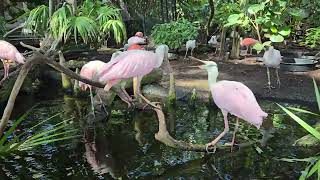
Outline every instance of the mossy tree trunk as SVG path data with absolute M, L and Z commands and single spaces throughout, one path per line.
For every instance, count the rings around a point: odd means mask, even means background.
M 225 55 L 226 40 L 226 30 L 228 30 L 224 27 L 223 27 L 220 38 L 221 40 L 220 45 L 220 49 L 219 56 L 221 57 Z
M 234 30 L 234 36 L 232 42 L 232 48 L 230 56 L 231 59 L 239 59 L 240 57 L 240 38 L 238 30 L 238 28 L 237 26 Z

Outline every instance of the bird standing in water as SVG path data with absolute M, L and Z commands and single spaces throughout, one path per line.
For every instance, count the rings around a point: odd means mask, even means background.
M 126 51 L 117 56 L 112 63 L 108 63 L 102 67 L 101 71 L 99 75 L 99 81 L 106 84 L 104 90 L 109 91 L 110 88 L 118 83 L 122 80 L 134 77 L 138 77 L 137 88 L 137 94 L 142 98 L 149 104 L 155 107 L 155 105 L 151 103 L 141 94 L 140 87 L 142 77 L 146 75 L 151 72 L 155 68 L 159 68 L 161 65 L 164 59 L 168 57 L 168 46 L 164 45 L 159 45 L 156 49 L 155 53 L 143 50 L 136 50 Z
M 249 46 L 254 46 L 258 41 L 259 43 L 259 41 L 252 38 L 244 38 L 244 40 L 241 36 L 240 39 L 240 45 L 242 46 L 246 46 L 247 49 L 246 50 L 247 54 L 248 52 Z M 250 47 L 250 56 L 252 53 L 252 47 Z
M 268 114 L 263 111 L 258 104 L 254 95 L 250 89 L 242 83 L 234 81 L 225 81 L 227 80 L 217 82 L 218 72 L 218 68 L 216 63 L 212 61 L 206 61 L 196 60 L 205 64 L 198 67 L 207 70 L 208 74 L 208 81 L 212 96 L 215 103 L 221 110 L 224 118 L 224 122 L 225 126 L 224 131 L 210 143 L 206 144 L 207 150 L 209 146 L 214 146 L 229 130 L 229 126 L 227 117 L 228 113 L 232 114 L 237 116 L 236 126 L 234 131 L 231 146 L 232 149 L 235 139 L 235 134 L 238 127 L 238 118 L 240 118 L 251 124 L 255 126 L 259 129 L 262 123 L 264 118 L 266 118 Z
M 25 63 L 25 59 L 21 53 L 17 50 L 15 46 L 14 46 L 8 42 L 3 40 L 0 40 L 0 58 L 3 64 L 4 70 L 4 77 L 0 82 L 1 82 L 8 78 L 9 74 L 9 67 L 11 63 L 17 62 L 21 64 L 23 64 Z
M 280 69 L 280 64 L 282 60 L 281 54 L 279 50 L 274 49 L 273 45 L 272 47 L 271 45 L 268 50 L 264 53 L 263 60 L 263 62 L 267 68 L 268 86 L 268 87 L 271 91 L 271 86 L 270 75 L 269 68 L 275 68 L 275 70 L 277 78 L 277 83 L 280 89 L 281 82 L 280 84 L 280 80 L 278 72 L 279 67 Z

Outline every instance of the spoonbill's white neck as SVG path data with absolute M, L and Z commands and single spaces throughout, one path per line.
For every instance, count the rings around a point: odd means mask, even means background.
M 208 79 L 209 87 L 211 87 L 217 82 L 218 72 L 218 67 L 216 66 L 210 66 L 206 67 L 208 74 Z

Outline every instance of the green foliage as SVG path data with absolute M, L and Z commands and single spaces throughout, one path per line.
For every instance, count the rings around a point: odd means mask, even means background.
M 42 5 L 35 8 L 29 12 L 29 16 L 28 17 L 25 24 L 25 28 L 28 29 L 32 30 L 37 33 L 43 34 L 43 32 L 47 30 L 48 25 L 49 21 L 49 10 L 48 6 L 44 5 Z
M 294 19 L 302 19 L 307 17 L 307 13 L 303 9 L 297 8 L 293 8 L 289 7 L 289 2 L 284 1 L 280 0 L 273 1 L 267 0 L 263 0 L 258 3 L 252 4 L 248 4 L 246 8 L 245 8 L 239 13 L 231 14 L 228 19 L 228 21 L 224 26 L 239 26 L 253 29 L 259 37 L 259 41 L 262 38 L 261 33 L 266 38 L 270 39 L 271 42 L 281 42 L 285 40 L 283 39 L 291 34 L 291 25 L 288 20 L 289 18 Z
M 303 44 L 308 46 L 312 48 L 318 47 L 320 44 L 320 27 L 316 27 L 318 28 L 311 28 L 307 30 L 305 41 Z
M 235 3 L 219 3 L 217 6 L 215 14 L 213 21 L 214 21 L 220 24 L 227 24 L 229 16 L 235 14 L 239 14 L 241 12 L 239 4 Z
M 70 39 L 74 39 L 77 44 L 79 37 L 85 43 L 92 43 L 104 41 L 105 38 L 112 35 L 118 44 L 122 42 L 126 39 L 126 31 L 124 23 L 122 20 L 120 10 L 106 4 L 104 4 L 99 1 L 85 0 L 74 15 L 72 12 L 72 9 L 70 5 L 66 4 L 56 10 L 52 16 L 50 20 L 47 6 L 40 6 L 31 11 L 28 19 L 26 22 L 26 27 L 33 30 L 35 32 L 43 35 L 48 32 L 58 41 L 64 40 L 64 42 Z
M 186 42 L 186 41 L 194 39 L 198 36 L 198 29 L 190 22 L 184 19 L 176 21 L 173 21 L 169 23 L 159 24 L 154 26 L 152 32 L 152 36 L 156 44 L 165 44 L 172 48 L 176 49 L 177 48 L 181 48 Z
M 316 172 L 318 172 L 318 179 L 320 179 L 320 157 L 309 157 L 311 158 L 299 159 L 286 159 L 284 160 L 290 162 L 289 160 L 293 161 L 291 162 L 298 161 L 304 161 L 309 163 L 304 171 L 302 171 L 302 174 L 299 179 L 299 180 L 303 180 L 310 177 Z M 278 104 L 279 107 L 284 111 L 294 120 L 299 124 L 306 130 L 320 141 L 320 132 L 316 129 L 312 127 L 299 117 L 286 108 Z M 313 80 L 316 97 L 317 102 L 320 112 L 320 95 L 318 87 L 314 79 Z M 288 108 L 290 109 L 298 112 L 312 114 L 318 116 L 320 116 L 320 115 L 306 110 L 295 108 Z
M 54 125 L 51 129 L 47 129 L 43 130 L 37 129 L 40 125 L 52 119 L 60 114 L 60 113 L 53 116 L 47 119 L 42 121 L 28 130 L 31 131 L 32 129 L 33 134 L 27 136 L 27 132 L 25 132 L 15 136 L 13 134 L 16 129 L 21 123 L 30 113 L 33 108 L 30 110 L 14 122 L 13 126 L 4 134 L 0 140 L 0 154 L 6 153 L 10 153 L 18 150 L 19 151 L 31 149 L 37 146 L 46 144 L 58 141 L 74 138 L 80 136 L 77 135 L 78 129 L 66 130 L 66 129 L 70 124 L 71 119 L 63 121 Z M 14 136 L 12 140 L 8 140 L 9 136 Z
M 6 22 L 4 18 L 2 17 L 0 17 L 0 40 L 5 33 L 6 33 L 6 29 L 5 26 Z

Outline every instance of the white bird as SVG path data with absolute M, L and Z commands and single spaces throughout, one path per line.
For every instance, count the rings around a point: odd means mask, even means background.
M 211 44 L 214 48 L 215 46 L 215 54 L 216 54 L 218 49 L 220 48 L 220 44 L 217 40 L 218 37 L 216 35 L 212 35 L 214 36 L 211 36 L 210 41 L 209 39 L 208 44 Z
M 268 88 L 271 89 L 271 88 L 270 76 L 269 67 L 274 68 L 275 68 L 275 70 L 277 78 L 277 83 L 279 86 L 280 89 L 280 81 L 278 73 L 278 69 L 280 68 L 280 64 L 282 60 L 281 54 L 279 50 L 274 49 L 273 45 L 272 47 L 271 45 L 268 50 L 264 53 L 263 60 L 263 62 L 267 68 L 268 84 Z
M 193 51 L 196 46 L 196 40 L 188 40 L 186 43 L 186 53 L 184 58 L 186 58 L 188 50 L 189 49 L 191 49 L 191 56 L 193 56 Z

